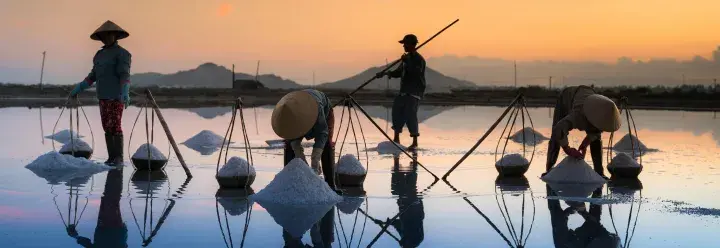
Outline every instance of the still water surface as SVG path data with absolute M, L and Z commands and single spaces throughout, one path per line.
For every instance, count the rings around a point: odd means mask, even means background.
M 717 235 L 720 229 L 720 121 L 711 113 L 667 111 L 634 111 L 640 139 L 649 147 L 659 150 L 643 156 L 644 169 L 638 181 L 619 185 L 605 185 L 583 204 L 556 197 L 538 177 L 544 169 L 547 141 L 537 145 L 527 178 L 516 181 L 497 181 L 495 148 L 501 131 L 497 129 L 446 181 L 436 180 L 427 170 L 417 168 L 404 156 L 381 155 L 372 149 L 385 139 L 366 118 L 360 120 L 367 140 L 369 172 L 365 184 L 365 194 L 354 194 L 328 211 L 324 208 L 302 209 L 265 209 L 257 204 L 248 203 L 236 192 L 219 190 L 214 178 L 218 151 L 197 151 L 180 144 L 180 150 L 195 177 L 188 181 L 174 154 L 164 174 L 135 173 L 129 162 L 125 168 L 53 185 L 23 167 L 53 147 L 53 141 L 41 137 L 52 133 L 60 109 L 1 108 L 0 116 L 0 247 L 276 247 L 306 245 L 315 247 L 393 247 L 720 247 Z M 441 177 L 469 149 L 502 112 L 504 108 L 467 106 L 463 107 L 423 106 L 420 112 L 421 132 L 418 160 L 430 171 Z M 252 188 L 257 192 L 267 185 L 282 167 L 282 150 L 270 149 L 264 141 L 276 138 L 270 127 L 271 106 L 244 110 L 258 176 Z M 230 119 L 230 107 L 188 109 L 162 109 L 177 142 L 181 142 L 206 129 L 223 135 Z M 103 161 L 107 158 L 97 108 L 89 105 L 86 109 L 95 137 L 95 161 Z M 550 132 L 550 110 L 546 108 L 529 109 L 535 129 L 547 136 Z M 382 129 L 388 128 L 389 108 L 367 105 L 367 110 Z M 357 149 L 351 132 L 342 154 L 359 152 L 365 163 L 365 146 L 360 135 Z M 122 124 L 127 137 L 140 108 L 128 108 Z M 144 122 L 141 118 L 129 149 L 134 152 L 145 137 Z M 154 142 L 163 150 L 170 148 L 158 124 Z M 230 156 L 245 156 L 238 137 Z M 584 134 L 574 131 L 570 138 L 577 146 Z M 522 145 L 510 143 L 507 152 L 522 152 Z M 86 142 L 91 139 L 87 126 L 80 124 Z M 57 130 L 69 128 L 64 116 Z M 288 232 L 299 233 L 302 237 L 293 237 Z

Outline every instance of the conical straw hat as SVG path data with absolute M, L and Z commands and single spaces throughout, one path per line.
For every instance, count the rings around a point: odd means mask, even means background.
M 612 100 L 600 94 L 595 94 L 588 96 L 584 102 L 583 110 L 588 121 L 594 126 L 602 131 L 609 132 L 617 131 L 621 125 L 620 114 L 618 108 Z
M 303 137 L 314 125 L 318 117 L 318 103 L 308 92 L 302 91 L 294 91 L 284 96 L 276 105 L 273 111 L 271 121 L 272 127 L 275 133 L 280 137 L 287 140 Z
M 129 36 L 129 33 L 111 21 L 108 20 L 103 24 L 95 31 L 91 34 L 90 38 L 94 40 L 100 40 L 98 34 L 104 32 L 116 32 L 117 34 L 116 39 L 118 40 L 126 38 Z

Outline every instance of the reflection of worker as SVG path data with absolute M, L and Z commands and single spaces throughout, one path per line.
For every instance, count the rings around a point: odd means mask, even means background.
M 303 236 L 295 238 L 283 229 L 283 238 L 285 242 L 284 248 L 331 248 L 334 241 L 334 233 L 335 211 L 335 207 L 333 207 L 316 223 L 311 227 L 310 232 L 312 242 L 312 246 L 305 244 L 301 240 Z
M 285 152 L 286 156 L 292 156 L 292 158 L 301 158 L 305 160 L 304 150 L 301 144 L 303 138 L 315 140 L 311 154 L 311 161 L 310 165 L 317 174 L 321 174 L 321 169 L 326 178 L 332 178 L 332 166 L 326 166 L 322 169 L 321 160 L 325 150 L 325 156 L 332 156 L 332 145 L 330 141 L 332 136 L 334 119 L 333 112 L 328 98 L 322 92 L 308 88 L 307 90 L 295 91 L 284 96 L 277 104 L 272 114 L 272 127 L 276 134 L 286 140 Z
M 409 171 L 404 171 L 400 169 L 399 158 L 396 154 L 394 158 L 394 166 L 391 178 L 391 194 L 398 196 L 397 202 L 400 214 L 399 218 L 390 224 L 397 230 L 401 237 L 400 244 L 401 247 L 418 247 L 424 239 L 424 229 L 423 225 L 424 217 L 424 208 L 422 199 L 417 196 L 417 163 L 411 162 L 412 169 Z M 415 158 L 418 155 L 413 154 Z
M 619 243 L 619 237 L 615 234 L 609 232 L 604 228 L 600 222 L 602 211 L 602 205 L 591 204 L 589 212 L 585 209 L 585 203 L 568 201 L 566 203 L 570 206 L 563 210 L 558 199 L 553 200 L 548 199 L 548 207 L 550 211 L 553 236 L 555 247 L 616 247 Z M 579 227 L 573 230 L 568 228 L 568 217 L 575 213 L 581 215 L 585 222 Z M 601 197 L 602 187 L 593 192 L 592 197 L 597 198 Z M 548 196 L 556 196 L 553 190 L 547 185 Z
M 546 174 L 557 161 L 560 148 L 569 156 L 580 158 L 584 158 L 588 146 L 590 146 L 591 154 L 595 170 L 599 175 L 604 175 L 602 163 L 602 149 L 601 132 L 612 132 L 617 131 L 620 127 L 620 119 L 619 112 L 614 102 L 605 96 L 596 93 L 591 87 L 586 86 L 566 87 L 561 93 L 558 98 L 554 111 L 552 135 L 548 147 L 548 152 L 546 168 Z M 568 135 L 571 129 L 577 129 L 583 131 L 587 134 L 578 149 L 569 147 L 568 139 Z
M 121 126 L 123 110 L 129 105 L 129 83 L 131 60 L 131 54 L 117 43 L 118 40 L 126 38 L 130 35 L 127 32 L 111 21 L 107 21 L 94 32 L 89 38 L 101 41 L 105 45 L 95 55 L 93 59 L 93 67 L 89 74 L 82 82 L 78 83 L 69 96 L 74 97 L 79 93 L 92 86 L 96 85 L 97 98 L 99 99 L 100 111 L 102 126 L 105 132 L 105 137 L 108 154 L 108 159 L 105 163 L 111 165 L 117 165 L 123 163 L 123 134 Z
M 105 248 L 120 247 L 127 247 L 127 228 L 122 219 L 120 208 L 120 202 L 122 189 L 123 175 L 122 170 L 114 169 L 108 172 L 104 191 L 101 200 L 97 223 L 94 235 L 94 244 L 89 238 L 78 236 L 75 230 L 70 235 L 77 239 L 77 243 L 85 247 L 101 247 Z
M 375 77 L 380 78 L 386 75 L 392 78 L 401 78 L 400 93 L 394 100 L 392 111 L 392 119 L 394 134 L 394 141 L 400 143 L 399 135 L 402 131 L 406 124 L 414 143 L 407 148 L 413 149 L 418 147 L 417 138 L 419 135 L 419 127 L 417 114 L 419 105 L 419 101 L 423 98 L 426 87 L 425 73 L 426 65 L 424 58 L 416 51 L 416 47 L 418 40 L 416 36 L 412 34 L 408 34 L 399 42 L 403 44 L 404 49 L 406 53 L 401 58 L 402 63 L 396 70 L 384 73 L 380 71 Z

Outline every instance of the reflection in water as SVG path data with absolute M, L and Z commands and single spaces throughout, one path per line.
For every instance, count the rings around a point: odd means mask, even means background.
M 311 247 L 320 248 L 327 248 L 331 247 L 334 240 L 334 229 L 335 215 L 334 206 L 330 205 L 330 207 L 321 218 L 314 223 L 310 228 L 310 235 L 312 243 L 312 246 L 304 244 L 302 241 L 302 233 L 308 230 L 306 229 L 299 235 L 295 235 L 291 229 L 287 229 L 284 225 L 282 236 L 285 243 L 284 247 L 291 248 Z M 326 208 L 313 208 L 317 210 L 324 209 Z
M 76 242 L 84 247 L 128 247 L 127 243 L 128 231 L 127 227 L 122 218 L 120 207 L 121 191 L 122 193 L 123 172 L 121 168 L 111 170 L 107 173 L 107 177 L 105 186 L 101 200 L 93 241 L 86 237 L 79 236 L 75 230 L 68 230 L 68 233 L 78 241 Z
M 625 225 L 625 232 L 622 247 L 630 247 L 636 228 L 643 201 L 642 192 L 643 185 L 639 179 L 614 179 L 609 182 L 608 188 L 612 194 L 620 194 L 629 197 L 630 204 L 630 208 L 628 212 L 627 222 Z M 617 228 L 613 211 L 613 205 L 609 205 L 608 208 L 614 230 L 616 234 L 621 235 Z M 637 206 L 635 196 L 638 191 L 640 200 L 637 200 Z M 625 219 L 620 215 L 619 220 Z M 619 221 L 618 224 L 622 228 Z M 624 229 L 620 229 L 621 232 Z
M 617 235 L 608 231 L 600 222 L 602 213 L 602 205 L 596 204 L 590 204 L 589 211 L 586 208 L 585 202 L 565 201 L 568 207 L 563 209 L 559 200 L 548 199 L 547 202 L 550 213 L 553 236 L 555 247 L 618 247 L 620 240 Z M 573 214 L 577 214 L 581 216 L 584 221 L 582 225 L 575 229 L 568 228 L 568 218 Z M 593 192 L 592 197 L 597 198 L 601 197 L 602 187 Z M 546 186 L 548 197 L 555 196 L 556 193 L 548 186 Z
M 536 207 L 533 193 L 529 186 L 527 178 L 523 176 L 519 177 L 506 177 L 498 176 L 495 183 L 496 187 L 495 199 L 499 210 L 505 222 L 505 225 L 508 230 L 508 234 L 512 240 L 512 243 L 511 247 L 525 247 L 534 225 Z M 506 199 L 506 195 L 510 195 L 510 197 L 520 197 L 522 198 L 520 206 L 521 210 L 520 221 L 520 225 L 516 226 L 513 221 L 511 211 L 510 213 Z M 530 223 L 526 230 L 525 220 L 526 216 L 526 193 L 528 193 L 532 206 L 532 215 Z M 506 241 L 508 241 L 507 237 L 501 233 L 500 233 Z
M 422 198 L 418 197 L 417 182 L 418 173 L 417 172 L 417 164 L 414 162 L 417 158 L 417 154 L 413 152 L 413 159 L 410 164 L 410 170 L 401 167 L 398 156 L 394 156 L 394 165 L 391 178 L 391 194 L 398 196 L 397 203 L 399 209 L 400 215 L 398 219 L 388 223 L 393 226 L 400 236 L 399 243 L 401 247 L 418 247 L 424 239 L 424 230 L 423 223 L 425 215 Z
M 247 189 L 224 189 L 220 188 L 216 193 L 216 201 L 215 205 L 218 224 L 220 228 L 224 243 L 228 248 L 235 247 L 231 227 L 231 219 L 227 216 L 239 216 L 246 213 L 242 235 L 239 247 L 244 247 L 245 240 L 252 214 L 252 209 L 253 203 L 247 197 L 255 192 L 251 188 Z M 220 205 L 224 209 L 223 213 L 225 226 L 223 223 L 220 213 Z
M 345 243 L 345 247 L 353 247 L 356 240 L 358 248 L 364 239 L 366 225 L 369 218 L 366 216 L 361 219 L 359 218 L 361 214 L 366 215 L 369 205 L 365 203 L 365 210 L 360 209 L 366 200 L 366 193 L 363 188 L 343 188 L 343 200 L 336 205 L 337 220 L 335 230 L 343 235 L 338 234 L 339 238 L 340 246 Z M 348 216 L 345 222 L 348 223 L 348 219 L 352 220 L 352 228 L 345 227 L 343 219 L 343 215 Z M 358 225 L 361 221 L 363 225 Z M 356 237 L 356 231 L 358 234 Z
M 84 196 L 84 203 L 79 199 L 81 192 L 88 181 L 91 177 L 83 177 L 69 180 L 64 184 L 68 187 L 67 214 L 64 214 L 59 205 L 57 199 L 59 195 L 55 194 L 55 185 L 51 185 L 51 192 L 54 196 L 53 201 L 60 217 L 61 218 L 69 236 L 74 237 L 78 236 L 76 228 L 80 222 L 89 202 L 89 196 Z M 94 185 L 91 182 L 91 188 L 88 194 L 92 193 Z M 80 205 L 83 208 L 79 209 Z

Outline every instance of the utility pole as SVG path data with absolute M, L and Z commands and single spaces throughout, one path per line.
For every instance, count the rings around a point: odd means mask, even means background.
M 40 77 L 40 81 L 39 84 L 40 90 L 43 90 L 43 80 L 44 70 L 44 66 L 46 55 L 46 51 L 43 51 L 42 53 L 43 57 L 42 61 Z
M 312 83 L 313 87 L 311 88 L 315 89 L 315 71 L 313 71 L 312 78 Z
M 514 85 L 516 89 L 517 87 L 517 64 L 515 60 L 514 62 Z
M 260 64 L 260 60 L 258 60 L 256 68 L 255 81 L 258 82 L 259 82 L 258 80 L 259 70 Z
M 549 77 L 549 85 L 548 89 L 551 93 L 552 95 L 552 78 L 554 77 L 550 76 Z M 552 118 L 552 108 L 548 108 L 548 117 Z
M 389 90 L 389 84 L 390 80 L 389 77 L 386 77 L 386 94 Z M 388 60 L 386 57 L 385 61 L 386 59 L 386 68 L 388 65 Z

